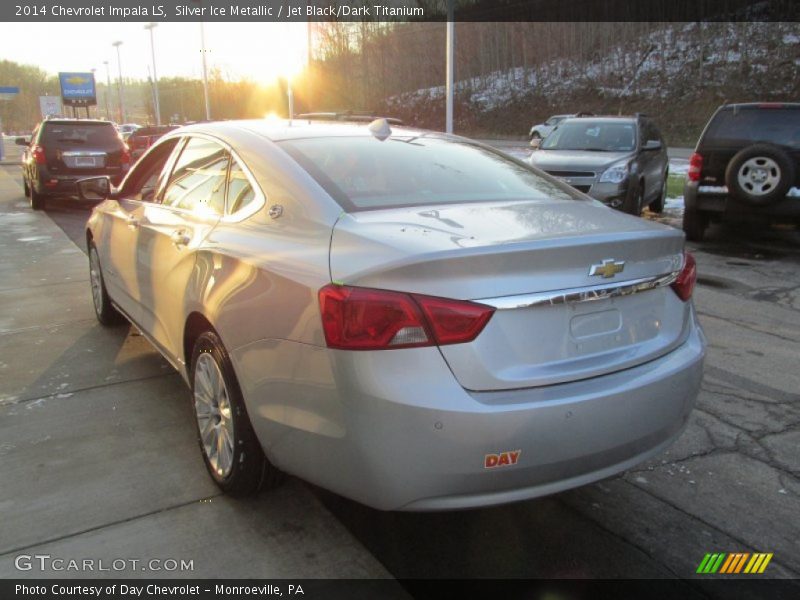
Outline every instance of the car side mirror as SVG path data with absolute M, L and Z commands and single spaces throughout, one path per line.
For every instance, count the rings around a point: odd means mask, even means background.
M 532 139 L 531 138 L 530 145 L 534 150 L 538 150 L 540 147 L 542 142 L 541 138 L 536 137 Z
M 649 140 L 643 145 L 643 150 L 648 151 L 654 151 L 659 150 L 663 147 L 659 140 Z
M 15 140 L 15 144 L 19 146 L 28 146 L 29 142 L 26 138 L 22 137 L 17 137 Z
M 82 179 L 77 181 L 77 186 L 78 194 L 81 200 L 96 201 L 104 200 L 110 197 L 112 193 L 110 179 L 105 176 L 100 177 L 94 177 Z

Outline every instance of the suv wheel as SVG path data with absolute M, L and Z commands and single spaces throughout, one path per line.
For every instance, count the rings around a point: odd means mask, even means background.
M 46 202 L 45 196 L 39 193 L 32 187 L 30 187 L 30 206 L 32 210 L 42 210 L 45 208 Z
M 623 211 L 636 216 L 640 216 L 643 208 L 644 185 L 640 183 L 631 191 L 627 195 L 623 204 Z
M 725 180 L 731 194 L 735 197 L 753 205 L 766 205 L 785 197 L 795 177 L 795 170 L 792 160 L 784 151 L 777 147 L 769 144 L 753 144 L 737 153 L 731 160 L 726 170 Z
M 207 469 L 219 487 L 229 495 L 240 496 L 253 494 L 263 487 L 267 488 L 276 486 L 282 480 L 282 473 L 268 461 L 252 427 L 230 359 L 219 337 L 212 330 L 199 335 L 193 350 L 191 364 L 191 375 L 193 402 L 199 443 Z
M 664 209 L 666 200 L 667 190 L 668 176 L 668 172 L 664 173 L 664 177 L 661 190 L 658 197 L 650 203 L 649 209 L 653 212 L 658 213 L 662 213 Z
M 30 188 L 28 184 L 27 180 L 23 179 L 23 181 L 24 193 L 25 197 L 29 197 L 31 192 Z
M 685 209 L 683 217 L 683 223 L 682 227 L 687 239 L 694 242 L 699 242 L 703 240 L 705 231 L 708 227 L 709 221 L 707 214 L 693 209 Z
M 535 131 L 531 134 L 530 139 L 532 141 L 537 140 L 541 140 L 542 138 L 541 134 L 537 131 Z

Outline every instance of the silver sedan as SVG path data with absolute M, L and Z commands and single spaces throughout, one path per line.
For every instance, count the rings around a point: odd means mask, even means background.
M 696 269 L 680 231 L 613 211 L 521 161 L 467 139 L 375 122 L 368 126 L 337 123 L 242 121 L 200 124 L 176 130 L 158 141 L 138 162 L 117 189 L 100 177 L 80 182 L 80 195 L 99 200 L 86 228 L 94 306 L 101 324 L 132 321 L 185 379 L 192 392 L 199 444 L 211 476 L 226 493 L 245 494 L 278 483 L 283 471 L 379 509 L 438 510 L 491 505 L 550 494 L 612 476 L 666 449 L 684 428 L 700 385 L 706 344 L 691 301 Z

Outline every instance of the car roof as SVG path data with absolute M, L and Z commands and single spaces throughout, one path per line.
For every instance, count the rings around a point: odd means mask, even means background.
M 188 125 L 174 131 L 169 135 L 176 135 L 193 133 L 205 133 L 227 138 L 236 138 L 238 133 L 251 133 L 275 142 L 296 139 L 332 137 L 369 137 L 374 136 L 369 129 L 370 123 L 332 121 L 306 120 L 295 119 L 291 121 L 271 119 L 253 119 L 210 122 Z M 463 139 L 456 136 L 448 136 L 447 134 L 403 126 L 391 125 L 392 136 L 413 137 L 423 136 L 456 139 Z
M 585 116 L 571 116 L 568 120 L 583 121 L 591 121 L 612 122 L 617 121 L 635 123 L 637 122 L 637 116 L 626 116 L 604 115 L 587 115 Z
M 783 108 L 796 109 L 800 108 L 800 103 L 794 102 L 753 102 L 751 103 L 734 103 L 722 105 L 719 109 L 724 110 L 749 109 L 755 109 L 762 108 L 766 109 L 773 108 Z
M 98 124 L 109 125 L 113 125 L 113 122 L 97 119 L 86 119 L 64 118 L 51 118 L 43 121 L 42 124 L 82 124 L 80 125 L 91 124 L 93 125 Z

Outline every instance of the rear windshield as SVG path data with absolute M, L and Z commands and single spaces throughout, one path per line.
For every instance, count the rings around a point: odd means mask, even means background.
M 424 137 L 393 137 L 383 141 L 370 137 L 333 137 L 286 140 L 280 144 L 345 210 L 352 211 L 424 205 L 490 201 L 581 198 L 536 174 L 531 168 L 500 153 L 471 143 Z
M 44 127 L 42 142 L 45 146 L 54 143 L 70 146 L 90 147 L 113 147 L 121 144 L 118 134 L 110 123 L 87 123 L 83 124 L 77 123 L 46 123 Z
M 766 108 L 762 109 L 741 109 L 737 110 L 727 109 L 718 112 L 716 116 L 710 124 L 704 137 L 704 141 L 724 142 L 733 144 L 740 143 L 749 143 L 762 141 L 796 148 L 800 147 L 800 109 L 782 108 Z
M 636 146 L 636 127 L 634 123 L 623 121 L 594 121 L 581 118 L 562 122 L 542 143 L 541 148 L 549 150 L 559 150 L 612 152 L 633 151 Z

